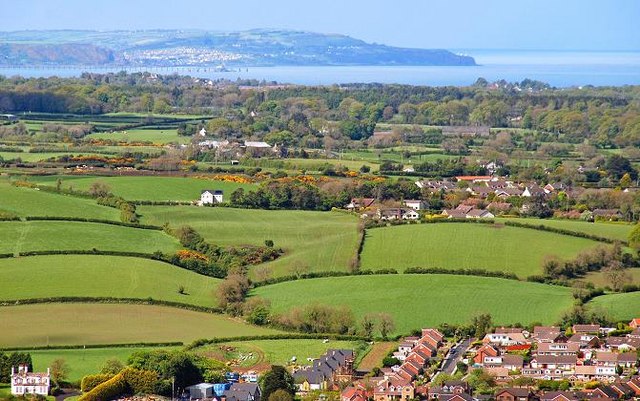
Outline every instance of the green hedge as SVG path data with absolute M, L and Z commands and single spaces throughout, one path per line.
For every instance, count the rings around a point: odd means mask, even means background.
M 119 373 L 108 380 L 98 385 L 90 391 L 82 395 L 79 399 L 79 401 L 105 401 L 116 398 L 129 392 L 129 387 L 123 374 Z
M 337 341 L 368 341 L 366 337 L 357 336 L 334 334 L 310 333 L 302 333 L 298 334 L 280 334 L 264 335 L 248 336 L 228 337 L 224 337 L 209 339 L 198 339 L 185 346 L 185 350 L 191 350 L 205 345 L 216 344 L 231 342 L 270 340 L 281 340 L 304 339 L 329 339 Z
M 93 303 L 116 304 L 128 304 L 151 305 L 165 306 L 200 312 L 219 314 L 224 312 L 218 308 L 200 306 L 170 301 L 158 300 L 151 298 L 127 298 L 105 297 L 73 297 L 69 296 L 67 297 L 31 298 L 19 300 L 8 300 L 0 301 L 0 307 L 33 304 L 58 303 Z
M 164 229 L 160 226 L 131 223 L 101 219 L 85 218 L 71 217 L 49 216 L 29 216 L 24 219 L 31 221 L 68 221 L 85 222 L 94 223 L 105 224 L 129 227 L 134 228 L 154 230 L 162 231 Z
M 88 375 L 83 377 L 81 381 L 81 392 L 85 393 L 90 391 L 99 385 L 109 380 L 115 376 L 112 374 L 95 374 L 93 375 Z
M 497 271 L 490 271 L 483 269 L 455 269 L 433 268 L 412 267 L 405 270 L 403 274 L 441 274 L 464 275 L 501 278 L 513 280 L 519 280 L 518 276 L 513 273 Z

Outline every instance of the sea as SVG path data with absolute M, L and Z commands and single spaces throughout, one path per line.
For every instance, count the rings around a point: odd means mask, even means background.
M 0 67 L 0 74 L 5 76 L 42 77 L 58 76 L 63 77 L 78 76 L 84 72 L 116 72 L 124 70 L 130 72 L 147 71 L 160 74 L 177 74 L 209 79 L 256 79 L 261 81 L 309 85 L 328 85 L 354 83 L 375 83 L 444 86 L 452 85 L 457 86 L 472 85 L 480 76 L 491 82 L 500 80 L 519 82 L 527 78 L 545 82 L 555 87 L 611 86 L 640 85 L 640 52 L 535 51 L 458 49 L 455 53 L 473 56 L 478 66 L 292 66 L 232 68 L 226 71 L 218 71 L 214 68 L 192 67 L 132 68 L 109 68 L 94 66 L 54 67 L 22 67 L 16 68 Z

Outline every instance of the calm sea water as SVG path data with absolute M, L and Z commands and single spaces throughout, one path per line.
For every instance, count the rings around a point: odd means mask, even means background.
M 471 85 L 479 76 L 491 81 L 503 79 L 513 83 L 528 78 L 546 82 L 554 86 L 561 87 L 592 85 L 601 86 L 640 85 L 640 52 L 575 52 L 476 50 L 459 50 L 455 52 L 473 56 L 479 65 L 474 67 L 418 67 L 396 66 L 312 67 L 248 67 L 229 72 L 217 72 L 212 69 L 188 67 L 168 68 L 151 68 L 146 70 L 162 74 L 176 73 L 204 78 L 217 79 L 222 78 L 234 80 L 238 78 L 246 78 L 287 83 L 314 85 L 329 85 L 343 83 L 391 83 L 440 86 L 445 85 Z M 27 77 L 70 76 L 77 76 L 85 71 L 96 72 L 119 71 L 123 68 L 109 69 L 93 67 L 57 68 L 0 68 L 0 74 L 7 76 L 19 75 Z M 131 73 L 142 69 L 126 69 Z

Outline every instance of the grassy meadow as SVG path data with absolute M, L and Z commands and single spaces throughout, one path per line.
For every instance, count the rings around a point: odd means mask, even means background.
M 36 189 L 12 186 L 8 181 L 0 179 L 0 211 L 10 212 L 20 216 L 51 216 L 70 217 L 93 218 L 119 221 L 120 211 L 113 208 L 98 205 L 94 199 L 84 199 L 71 196 L 57 194 L 40 191 Z
M 199 200 L 203 189 L 223 190 L 225 197 L 229 197 L 234 190 L 241 188 L 248 190 L 255 188 L 255 184 L 243 184 L 196 178 L 147 176 L 120 176 L 114 177 L 76 176 L 42 176 L 29 178 L 32 182 L 40 184 L 53 185 L 59 177 L 62 181 L 62 188 L 72 187 L 78 190 L 88 190 L 93 183 L 97 181 L 104 183 L 109 186 L 112 193 L 128 200 L 171 201 L 192 201 Z
M 593 283 L 596 287 L 600 287 L 611 286 L 605 275 L 602 271 L 588 273 L 581 281 Z M 632 284 L 640 285 L 640 268 L 629 268 L 625 271 L 629 274 L 630 282 Z
M 106 361 L 113 359 L 119 360 L 125 365 L 130 355 L 137 351 L 163 349 L 168 350 L 176 347 L 124 347 L 120 348 L 99 348 L 77 349 L 37 350 L 29 350 L 33 363 L 34 371 L 45 371 L 55 359 L 63 359 L 69 368 L 68 381 L 80 381 L 85 375 L 99 373 Z
M 542 265 L 545 255 L 556 255 L 564 259 L 574 258 L 579 251 L 600 245 L 596 241 L 536 230 L 497 225 L 462 223 L 404 225 L 367 230 L 361 260 L 362 269 L 371 269 L 394 268 L 400 270 L 412 267 L 436 267 L 452 269 L 467 268 L 478 268 L 494 271 L 513 272 L 521 278 L 542 273 Z
M 290 274 L 291 266 L 302 266 L 311 271 L 346 271 L 357 247 L 357 219 L 350 215 L 332 212 L 294 211 L 276 211 L 224 208 L 214 208 L 187 206 L 142 206 L 137 209 L 144 223 L 161 225 L 168 221 L 172 226 L 187 224 L 193 226 L 207 241 L 221 245 L 261 245 L 270 238 L 276 246 L 285 249 L 285 254 L 276 260 L 267 264 L 275 276 Z
M 604 311 L 610 319 L 617 320 L 630 321 L 631 319 L 640 317 L 640 292 L 632 292 L 630 293 L 619 293 L 600 296 L 595 298 L 587 304 L 588 307 Z
M 52 250 L 89 250 L 95 248 L 100 250 L 145 252 L 150 253 L 157 251 L 172 253 L 181 248 L 176 239 L 161 231 L 136 228 L 106 224 L 68 221 L 11 221 L 9 222 L 0 222 L 0 236 L 3 240 L 0 244 L 0 253 Z
M 491 313 L 494 323 L 499 324 L 542 322 L 546 324 L 556 322 L 563 312 L 569 309 L 573 302 L 570 288 L 511 280 L 468 276 L 444 275 L 373 275 L 311 279 L 287 282 L 258 288 L 252 291 L 252 295 L 263 297 L 271 301 L 273 310 L 282 313 L 293 307 L 317 303 L 336 306 L 348 305 L 358 319 L 370 312 L 387 312 L 395 318 L 395 334 L 406 334 L 414 329 L 446 323 L 455 324 L 468 323 L 473 316 L 482 313 Z
M 87 136 L 88 139 L 101 139 L 128 142 L 152 142 L 155 144 L 180 143 L 181 144 L 190 142 L 191 137 L 185 136 L 179 136 L 176 129 L 172 128 L 168 128 L 166 129 L 134 129 L 123 131 L 109 132 L 93 133 Z
M 250 335 L 264 335 L 279 332 L 276 330 L 249 325 L 241 321 L 226 316 L 160 306 L 116 304 L 85 304 L 73 303 L 59 304 L 47 304 L 25 305 L 0 307 L 0 320 L 4 326 L 0 334 L 0 347 L 25 347 L 55 345 L 112 344 L 150 342 L 166 342 L 177 341 L 188 342 L 201 338 L 208 338 Z
M 553 228 L 565 229 L 608 238 L 615 240 L 624 241 L 628 241 L 628 236 L 634 226 L 628 223 L 616 222 L 596 222 L 592 223 L 578 220 L 574 220 L 523 218 L 513 218 L 511 219 L 498 219 L 498 221 L 505 220 L 514 221 L 519 223 L 535 225 L 542 225 Z
M 84 255 L 52 255 L 2 259 L 0 259 L 0 300 L 9 300 L 68 296 L 86 297 L 147 298 L 211 307 L 215 306 L 213 291 L 221 280 L 204 276 L 163 262 L 139 258 L 112 256 Z M 179 286 L 184 286 L 186 295 L 178 293 Z

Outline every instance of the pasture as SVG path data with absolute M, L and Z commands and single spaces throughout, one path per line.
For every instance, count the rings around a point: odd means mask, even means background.
M 604 273 L 600 271 L 589 273 L 581 280 L 592 283 L 597 287 L 611 286 L 611 283 L 607 279 Z M 640 268 L 629 268 L 625 271 L 629 274 L 630 282 L 632 284 L 640 285 Z
M 144 223 L 161 225 L 168 221 L 173 227 L 185 224 L 193 226 L 207 241 L 220 245 L 263 245 L 265 240 L 273 240 L 275 247 L 282 247 L 286 253 L 276 260 L 265 265 L 275 276 L 291 274 L 291 269 L 296 267 L 308 271 L 346 271 L 351 259 L 355 254 L 357 246 L 357 220 L 354 216 L 333 212 L 297 211 L 276 211 L 224 208 L 216 208 L 184 206 L 142 206 L 137 209 Z
M 36 350 L 26 351 L 31 354 L 33 363 L 34 371 L 45 371 L 55 359 L 64 359 L 69 369 L 68 381 L 80 381 L 85 375 L 99 373 L 107 360 L 114 359 L 118 360 L 125 364 L 130 355 L 137 351 L 162 349 L 165 350 L 174 349 L 174 347 L 124 347 L 120 348 L 98 348 L 76 349 Z
M 599 245 L 596 241 L 536 230 L 498 225 L 463 223 L 437 223 L 394 226 L 367 230 L 364 247 L 361 257 L 362 269 L 373 269 L 394 268 L 401 271 L 411 267 L 437 267 L 450 269 L 477 268 L 493 271 L 512 272 L 522 278 L 542 273 L 542 265 L 545 255 L 556 255 L 564 259 L 571 259 L 581 251 Z
M 48 216 L 71 217 L 93 218 L 119 221 L 120 211 L 113 208 L 98 205 L 95 200 L 89 199 L 84 199 L 71 196 L 51 193 L 30 188 L 18 187 L 13 186 L 5 180 L 0 179 L 0 211 L 4 211 L 13 213 L 19 216 Z
M 470 276 L 442 275 L 375 275 L 371 276 L 354 276 L 312 279 L 293 281 L 257 288 L 250 294 L 271 300 L 274 312 L 282 313 L 296 306 L 319 304 L 336 306 L 348 305 L 358 319 L 368 313 L 387 312 L 395 318 L 395 334 L 408 334 L 411 330 L 429 326 L 436 326 L 442 323 L 457 324 L 469 323 L 472 317 L 481 313 L 491 313 L 494 324 L 505 324 L 538 322 L 549 324 L 558 320 L 562 313 L 570 308 L 573 302 L 570 288 L 511 280 Z
M 503 220 L 532 225 L 543 225 L 549 227 L 569 230 L 608 238 L 621 241 L 627 241 L 629 234 L 634 226 L 628 223 L 616 222 L 598 222 L 592 223 L 578 220 L 556 219 L 517 218 L 512 218 L 508 219 L 498 219 L 498 221 Z
M 89 250 L 94 249 L 113 251 L 128 251 L 152 253 L 156 251 L 161 251 L 165 253 L 172 253 L 180 249 L 180 244 L 176 239 L 161 231 L 136 228 L 108 224 L 68 221 L 11 221 L 9 222 L 0 222 L 0 237 L 4 239 L 0 244 L 0 253 L 15 253 L 29 251 L 60 250 Z
M 285 340 L 262 340 L 242 341 L 208 345 L 193 350 L 197 353 L 217 360 L 234 362 L 234 365 L 246 368 L 267 368 L 271 365 L 288 365 L 295 356 L 298 365 L 310 365 L 308 358 L 316 359 L 330 349 L 357 349 L 362 344 L 352 341 L 336 341 L 332 340 L 326 343 L 319 339 L 287 339 Z
M 115 344 L 147 342 L 170 342 L 175 341 L 190 342 L 196 339 L 280 333 L 276 330 L 249 325 L 239 320 L 227 316 L 152 305 L 54 303 L 48 304 L 23 305 L 0 307 L 0 320 L 4 326 L 0 334 L 0 347 L 29 347 L 53 345 Z
M 38 184 L 53 185 L 59 177 L 62 181 L 62 188 L 72 187 L 77 190 L 88 190 L 94 182 L 101 182 L 108 185 L 113 194 L 129 200 L 170 201 L 192 201 L 199 200 L 203 189 L 224 190 L 224 196 L 228 199 L 232 192 L 240 187 L 249 190 L 255 188 L 255 184 L 244 184 L 199 178 L 144 176 L 129 176 L 107 177 L 83 176 L 42 176 L 40 177 L 33 177 L 29 180 Z
M 68 296 L 81 297 L 152 298 L 158 300 L 169 301 L 211 307 L 216 306 L 213 291 L 221 280 L 208 277 L 159 261 L 129 257 L 88 255 L 51 255 L 0 259 L 0 300 L 11 300 Z M 185 286 L 185 295 L 178 292 L 180 286 Z
M 191 138 L 190 136 L 178 136 L 176 128 L 168 128 L 164 129 L 133 129 L 122 131 L 109 132 L 93 133 L 87 136 L 88 139 L 101 139 L 128 142 L 150 142 L 157 144 L 177 143 L 181 144 L 190 142 Z
M 627 322 L 634 318 L 640 317 L 640 292 L 632 292 L 628 293 L 619 293 L 600 296 L 595 298 L 587 304 L 588 307 L 602 311 L 611 319 L 618 321 L 619 320 Z

